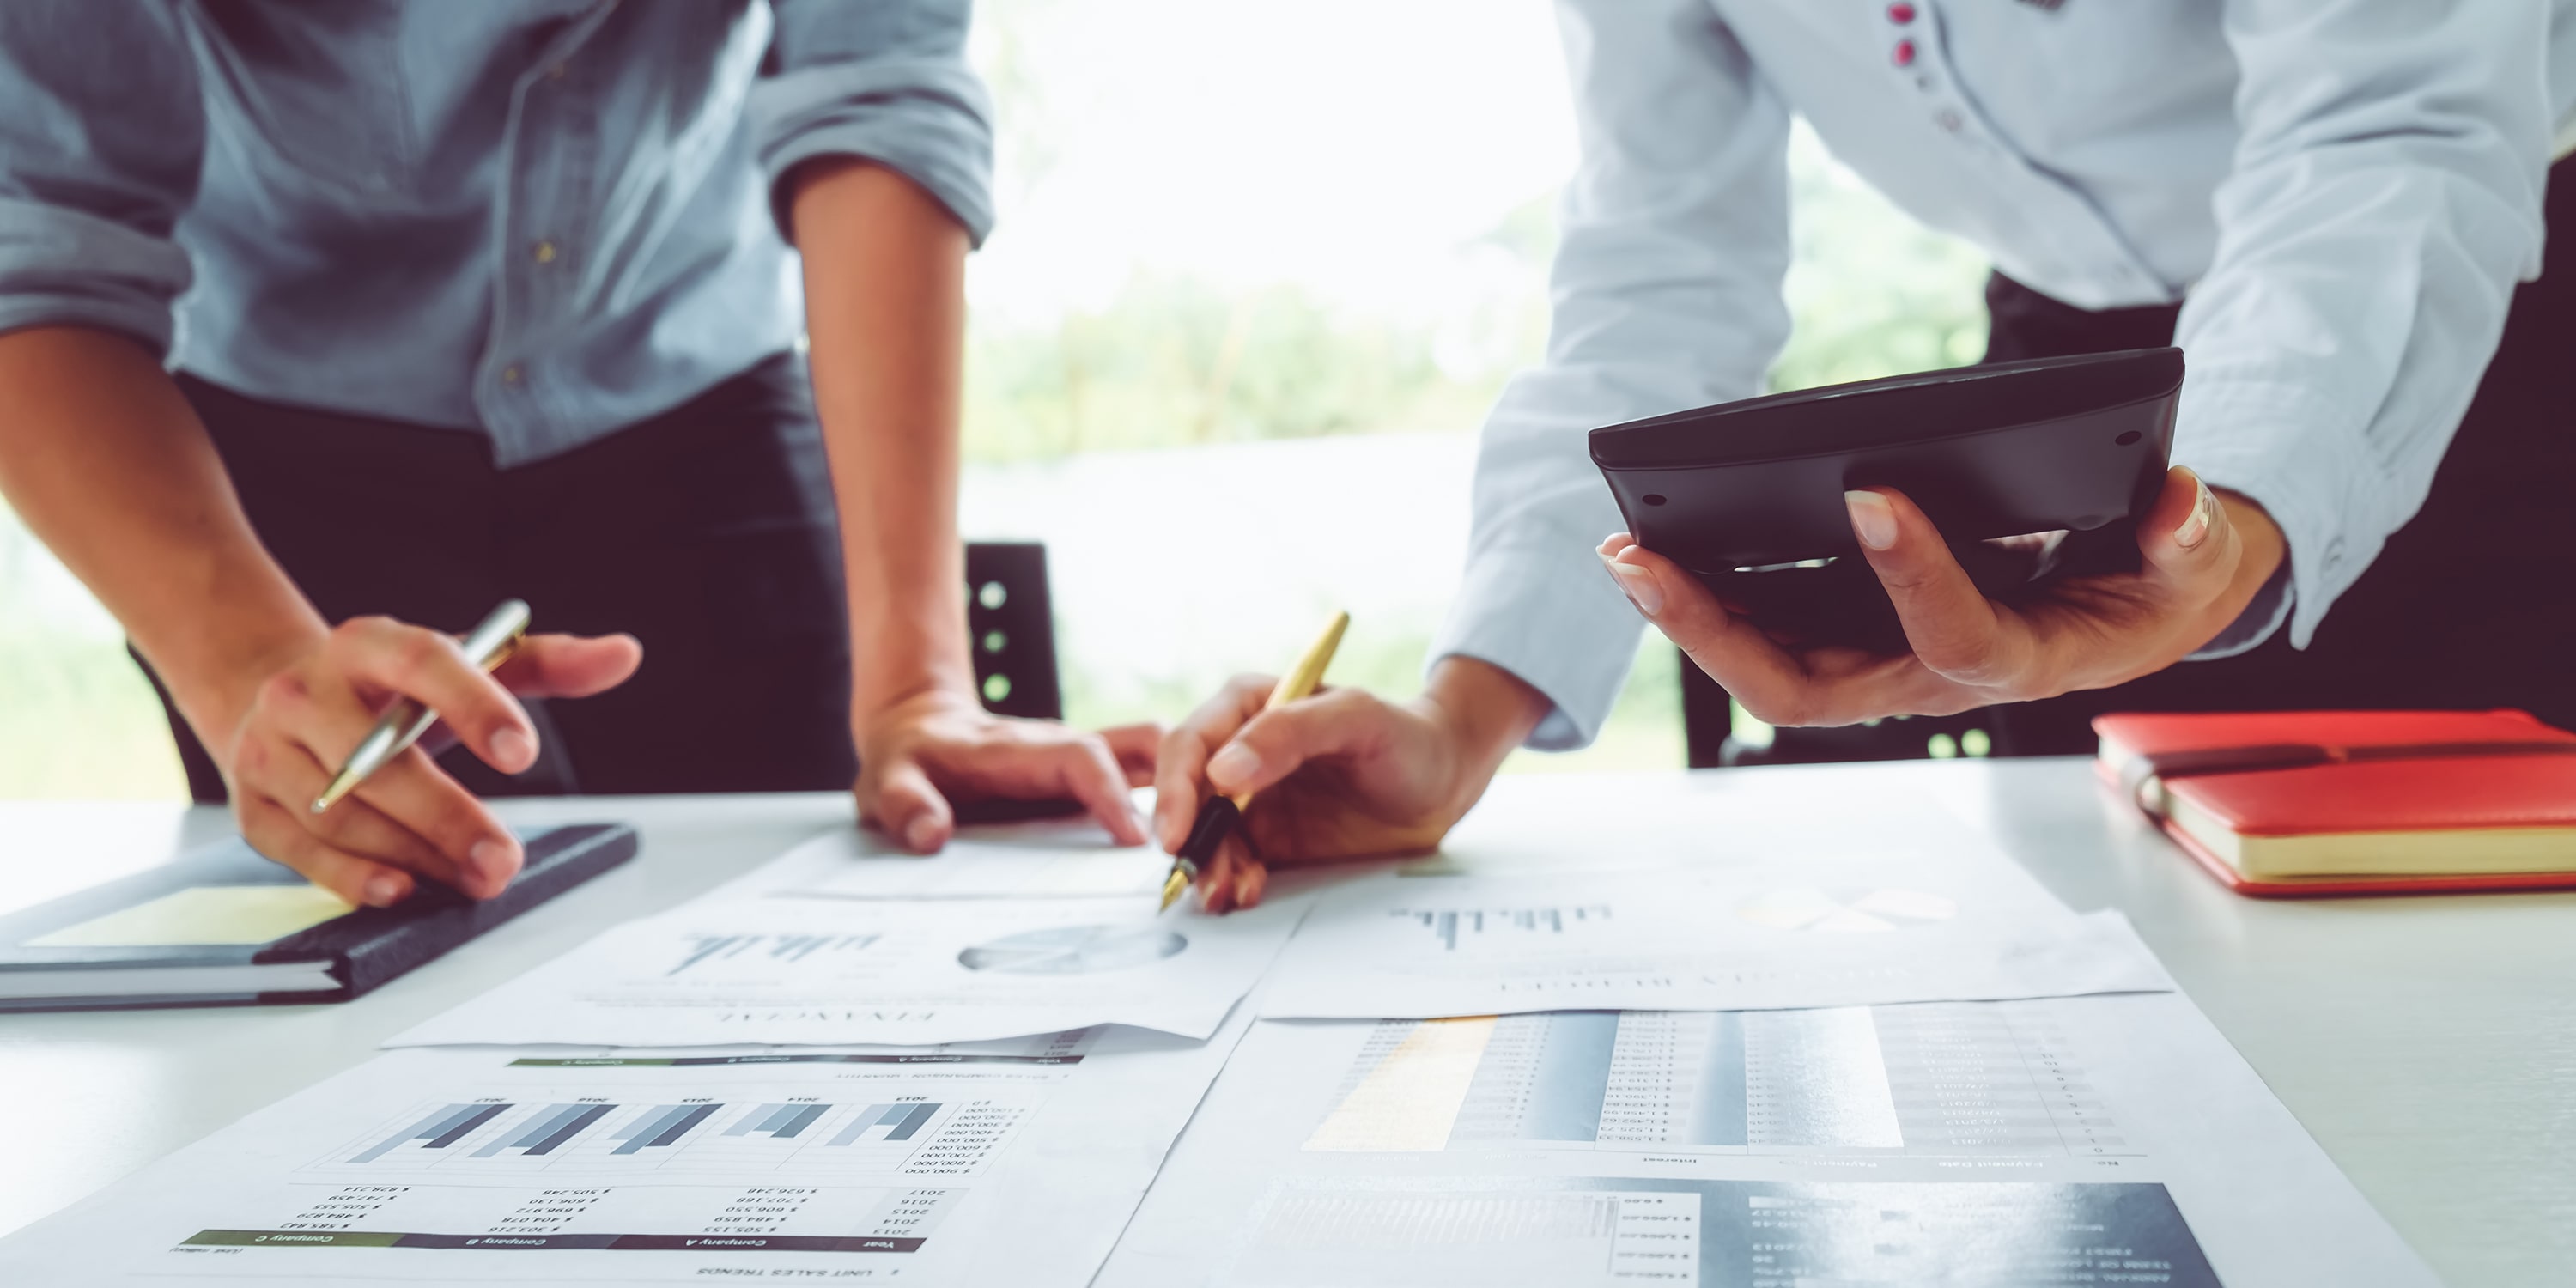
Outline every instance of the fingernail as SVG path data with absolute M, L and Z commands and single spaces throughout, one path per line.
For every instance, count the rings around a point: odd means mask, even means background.
M 2175 542 L 2184 549 L 2194 549 L 2205 540 L 2211 528 L 2215 505 L 2214 496 L 2205 483 L 2195 478 L 2196 497 L 2193 506 L 2174 534 Z
M 936 821 L 928 815 L 918 816 L 908 824 L 904 832 L 905 841 L 908 847 L 916 851 L 926 851 L 936 842 L 938 829 Z
M 1649 571 L 1642 567 L 1613 560 L 1605 564 L 1617 579 L 1621 588 L 1644 615 L 1651 618 L 1659 614 L 1663 605 L 1663 596 L 1659 585 Z
M 1207 771 L 1211 780 L 1221 785 L 1247 782 L 1258 773 L 1262 765 L 1258 754 L 1239 743 L 1233 743 L 1223 748 L 1208 761 Z
M 508 847 L 501 841 L 491 838 L 476 840 L 469 848 L 468 859 L 474 868 L 485 875 L 498 879 L 506 879 L 505 867 L 508 855 Z
M 380 873 L 369 878 L 364 884 L 363 899 L 370 907 L 388 907 L 399 901 L 403 894 L 403 885 L 400 879 L 390 874 Z
M 1846 491 L 1844 495 L 1855 534 L 1865 547 L 1874 550 L 1887 550 L 1896 543 L 1898 535 L 1897 523 L 1892 507 L 1886 497 L 1879 493 L 1858 489 Z
M 499 762 L 497 767 L 511 773 L 521 772 L 532 764 L 535 758 L 535 747 L 528 735 L 514 727 L 505 727 L 492 735 L 490 741 L 492 750 Z

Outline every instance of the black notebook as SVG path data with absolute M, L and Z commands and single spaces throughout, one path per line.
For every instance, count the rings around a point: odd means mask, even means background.
M 344 1001 L 361 995 L 634 856 L 637 834 L 624 824 L 580 824 L 534 830 L 523 835 L 526 866 L 501 896 L 477 903 L 431 881 L 395 908 L 352 908 L 236 840 L 195 850 L 163 866 L 108 882 L 0 918 L 0 1011 L 87 1009 Z

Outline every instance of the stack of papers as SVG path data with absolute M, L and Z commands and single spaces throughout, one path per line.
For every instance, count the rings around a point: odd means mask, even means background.
M 265 1282 L 626 1282 L 835 1279 L 947 1285 L 1251 1285 L 1265 1287 L 1885 1283 L 2430 1284 L 2431 1278 L 2192 1007 L 2117 913 L 2074 914 L 1980 837 L 1893 807 L 1853 827 L 1736 817 L 1710 827 L 1704 803 L 1671 794 L 1628 818 L 1618 855 L 1476 854 L 1286 880 L 1266 907 L 1221 918 L 1153 908 L 1166 859 L 1063 823 L 994 830 L 930 860 L 890 854 L 849 832 L 827 835 L 687 906 L 629 924 L 387 1043 L 404 1048 L 267 1109 L 0 1246 L 0 1282 L 210 1277 Z

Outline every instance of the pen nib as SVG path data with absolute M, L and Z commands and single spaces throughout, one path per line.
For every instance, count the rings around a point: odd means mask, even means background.
M 1189 876 L 1176 865 L 1168 875 L 1163 887 L 1161 901 L 1158 912 L 1168 910 L 1188 888 Z

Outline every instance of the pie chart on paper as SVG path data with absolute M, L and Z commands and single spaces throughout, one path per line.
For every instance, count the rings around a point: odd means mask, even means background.
M 1186 948 L 1187 940 L 1176 932 L 1154 927 L 1092 925 L 1055 927 L 1018 933 L 962 949 L 957 959 L 966 969 L 1007 974 L 1089 974 L 1128 969 L 1172 957 Z
M 1737 910 L 1740 918 L 1754 924 L 1787 931 L 1827 933 L 1879 933 L 1951 920 L 1959 911 L 1956 901 L 1941 895 L 1898 889 L 1835 892 L 1803 887 L 1772 891 L 1747 900 Z

